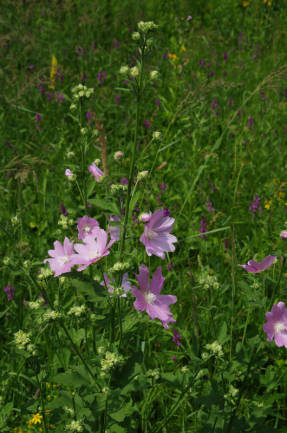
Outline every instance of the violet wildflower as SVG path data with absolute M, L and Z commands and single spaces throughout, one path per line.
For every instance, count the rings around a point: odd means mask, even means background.
M 172 314 L 169 309 L 169 305 L 173 304 L 177 301 L 177 297 L 173 295 L 160 295 L 161 290 L 165 279 L 162 275 L 161 267 L 158 267 L 149 283 L 149 270 L 146 265 L 141 265 L 139 269 L 139 273 L 136 277 L 140 288 L 132 287 L 132 292 L 136 299 L 134 303 L 134 306 L 137 311 L 146 311 L 153 321 L 156 317 L 161 321 L 163 326 L 168 330 L 168 323 L 175 323 L 175 320 L 172 316 Z
M 5 295 L 6 293 L 7 299 L 8 301 L 12 301 L 14 299 L 15 293 L 15 288 L 9 285 L 4 288 Z
M 203 218 L 200 222 L 201 225 L 199 230 L 201 234 L 202 233 L 205 233 L 207 230 L 206 222 L 207 222 L 205 218 Z M 200 238 L 205 238 L 208 236 L 204 235 L 199 235 Z
M 83 240 L 86 236 L 91 235 L 97 230 L 99 229 L 99 224 L 97 220 L 93 218 L 89 217 L 85 215 L 84 217 L 78 219 L 78 239 Z
M 192 20 L 192 16 L 190 14 L 187 18 L 187 22 L 188 21 Z
M 215 109 L 218 105 L 217 99 L 215 98 L 211 104 L 210 107 L 213 109 Z
M 284 302 L 279 302 L 278 304 L 274 304 L 270 312 L 266 312 L 265 316 L 267 322 L 263 325 L 263 329 L 267 336 L 267 341 L 275 340 L 275 344 L 279 347 L 283 346 L 287 349 L 287 310 Z
M 114 48 L 118 48 L 119 46 L 119 41 L 115 39 L 113 43 Z
M 173 243 L 177 242 L 177 238 L 169 233 L 173 230 L 174 219 L 166 215 L 166 211 L 163 209 L 159 209 L 154 212 L 151 216 L 149 221 L 144 228 L 144 232 L 140 238 L 140 240 L 144 245 L 146 249 L 148 256 L 155 255 L 163 259 L 165 256 L 164 252 L 173 252 L 175 249 Z
M 122 178 L 120 180 L 121 185 L 128 185 L 128 179 L 126 176 Z
M 38 113 L 36 113 L 35 118 L 36 123 L 39 123 L 41 120 L 41 115 Z
M 155 103 L 159 108 L 160 104 L 160 99 L 158 98 L 155 99 Z
M 69 178 L 68 179 L 72 180 L 74 176 L 74 175 L 70 169 L 66 169 L 65 171 L 65 175 Z
M 90 171 L 90 172 L 95 178 L 98 183 L 100 181 L 103 176 L 104 178 L 104 173 L 100 170 L 94 162 L 89 166 L 88 170 Z
M 178 333 L 176 329 L 173 330 L 174 338 L 173 336 L 172 341 L 178 346 L 182 345 L 181 344 L 180 340 L 181 338 L 180 334 Z
M 223 56 L 225 61 L 229 60 L 228 59 L 228 57 L 227 53 L 223 53 L 225 54 Z
M 287 237 L 287 231 L 285 230 L 283 231 L 281 231 L 280 236 L 282 239 L 286 239 Z
M 120 237 L 120 226 L 118 225 L 109 225 L 108 228 L 108 230 L 110 234 L 111 240 L 118 241 Z M 120 221 L 120 217 L 118 216 L 110 216 L 109 218 L 111 222 L 118 222 Z
M 144 125 L 146 128 L 146 129 L 150 128 L 150 124 L 148 120 L 144 120 Z
M 126 293 L 127 292 L 132 289 L 131 283 L 128 280 L 128 273 L 124 273 L 122 280 L 121 287 L 124 291 L 124 292 L 126 292 L 119 296 L 121 297 L 125 297 L 127 296 Z M 113 277 L 110 281 L 106 273 L 104 273 L 104 282 L 103 280 L 100 284 L 105 287 L 107 287 L 109 293 L 114 293 L 114 287 L 112 283 L 115 283 L 115 279 Z
M 74 253 L 73 248 L 73 243 L 69 241 L 68 237 L 65 237 L 63 246 L 59 241 L 54 241 L 54 250 L 49 250 L 48 253 L 52 258 L 45 259 L 43 263 L 49 262 L 51 271 L 55 272 L 54 277 L 56 277 L 64 273 L 70 272 L 73 265 L 71 258 Z
M 67 210 L 64 205 L 63 202 L 60 202 L 60 210 L 61 214 L 67 216 L 68 214 Z
M 248 119 L 248 123 L 247 128 L 250 129 L 251 129 L 253 124 L 253 119 L 251 115 Z
M 233 100 L 230 96 L 228 100 L 228 105 L 231 107 L 233 104 Z
M 76 270 L 81 271 L 87 268 L 90 264 L 95 263 L 105 256 L 110 253 L 109 249 L 114 242 L 114 240 L 110 240 L 107 244 L 108 237 L 108 233 L 104 230 L 99 228 L 83 239 L 84 244 L 75 244 L 74 247 L 77 253 L 72 256 L 72 261 L 73 265 L 77 264 L 81 266 Z
M 256 195 L 253 200 L 253 202 L 250 202 L 249 207 L 249 211 L 255 213 L 258 211 L 258 213 L 260 213 L 262 212 L 262 208 L 260 204 L 260 197 Z
M 247 271 L 252 273 L 256 273 L 261 272 L 268 268 L 269 267 L 273 264 L 277 257 L 277 256 L 268 255 L 268 256 L 264 258 L 262 262 L 257 262 L 253 260 L 248 261 L 248 264 L 246 265 L 237 265 L 243 268 Z
M 207 200 L 206 204 L 207 208 L 207 211 L 210 212 L 214 212 L 215 210 L 212 203 L 208 197 Z

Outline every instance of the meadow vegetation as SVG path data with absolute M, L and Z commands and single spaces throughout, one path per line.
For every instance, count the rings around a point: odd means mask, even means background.
M 0 201 L 0 319 L 1 323 L 0 396 L 0 431 L 4 433 L 66 432 L 101 433 L 174 433 L 287 432 L 287 375 L 287 307 L 286 270 L 287 238 L 287 124 L 287 2 L 283 0 L 166 1 L 21 0 L 7 0 L 1 4 L 0 31 L 1 134 Z

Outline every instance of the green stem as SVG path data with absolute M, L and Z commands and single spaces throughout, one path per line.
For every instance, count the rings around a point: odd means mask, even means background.
M 140 72 L 139 81 L 137 84 L 137 97 L 136 120 L 136 125 L 135 129 L 134 140 L 132 148 L 132 157 L 131 161 L 130 168 L 128 183 L 127 200 L 126 199 L 125 215 L 122 235 L 120 243 L 120 259 L 122 259 L 122 255 L 124 250 L 127 226 L 129 215 L 129 209 L 131 198 L 132 181 L 134 176 L 135 160 L 136 150 L 138 135 L 139 128 L 140 108 L 140 104 L 142 91 L 143 77 L 143 70 L 144 48 L 143 46 L 140 67 Z
M 87 370 L 94 381 L 98 392 L 99 390 L 100 392 L 100 388 L 96 381 L 96 379 L 93 373 L 88 365 L 86 361 L 83 357 L 78 348 L 73 341 L 71 337 L 64 324 L 62 322 L 61 325 L 73 348 L 81 360 L 83 364 Z

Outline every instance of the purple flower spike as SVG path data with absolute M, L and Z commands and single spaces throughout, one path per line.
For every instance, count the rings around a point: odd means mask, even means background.
M 4 288 L 5 295 L 6 293 L 7 299 L 8 301 L 12 301 L 14 299 L 15 291 L 14 287 L 13 287 L 9 285 Z
M 277 257 L 278 256 L 274 256 L 270 255 L 266 257 L 265 257 L 262 262 L 257 262 L 252 260 L 248 261 L 248 264 L 246 265 L 237 265 L 242 267 L 247 271 L 253 273 L 255 273 L 262 272 L 273 264 Z
M 139 274 L 136 275 L 140 289 L 140 290 L 135 287 L 132 287 L 132 292 L 136 299 L 134 303 L 134 306 L 137 311 L 146 311 L 153 321 L 156 317 L 161 321 L 163 326 L 168 330 L 168 323 L 175 323 L 175 320 L 172 316 L 172 314 L 169 309 L 169 305 L 173 304 L 177 301 L 177 297 L 173 295 L 160 295 L 161 290 L 165 279 L 162 275 L 161 267 L 158 267 L 153 276 L 150 282 L 148 281 L 149 277 L 149 270 L 146 265 L 141 265 L 139 269 Z
M 267 322 L 263 325 L 263 329 L 267 336 L 267 341 L 275 340 L 275 344 L 279 347 L 285 346 L 287 349 L 287 310 L 284 302 L 279 302 L 278 304 L 273 305 L 271 312 L 267 312 L 265 315 Z
M 140 240 L 144 245 L 146 249 L 148 256 L 155 255 L 163 259 L 165 258 L 165 252 L 173 252 L 175 249 L 173 243 L 177 242 L 177 238 L 169 233 L 173 230 L 174 218 L 167 216 L 165 209 L 159 209 L 154 212 L 151 216 L 149 222 L 145 225 L 144 232 L 140 238 Z

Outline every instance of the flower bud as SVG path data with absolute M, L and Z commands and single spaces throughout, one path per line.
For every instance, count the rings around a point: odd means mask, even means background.
M 133 32 L 132 34 L 132 38 L 135 42 L 136 41 L 140 39 L 140 33 L 138 32 Z
M 130 71 L 130 75 L 135 78 L 136 77 L 139 75 L 139 70 L 137 66 L 135 66 L 131 68 Z
M 125 65 L 123 66 L 121 66 L 119 73 L 120 71 L 120 74 L 124 75 L 128 74 L 129 70 L 129 67 Z
M 119 160 L 124 156 L 123 152 L 119 151 L 118 151 L 114 153 L 114 158 L 115 160 Z

